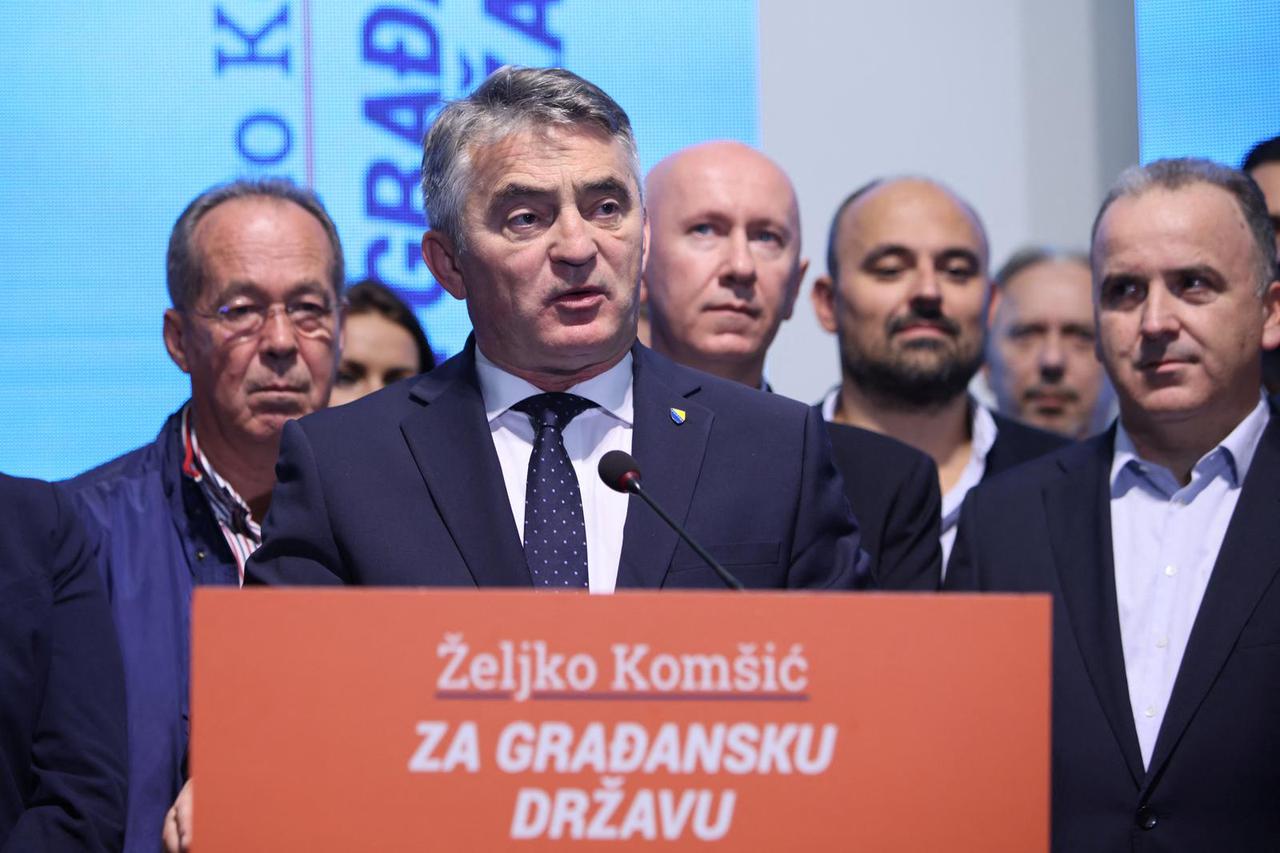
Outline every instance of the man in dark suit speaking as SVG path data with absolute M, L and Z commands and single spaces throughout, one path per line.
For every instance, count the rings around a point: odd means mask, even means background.
M 1052 592 L 1054 596 L 1053 835 L 1055 850 L 1126 851 L 1274 850 L 1280 841 L 1280 594 L 1280 430 L 1262 393 L 1259 351 L 1280 346 L 1280 282 L 1276 282 L 1275 247 L 1265 204 L 1254 182 L 1236 171 L 1202 160 L 1170 160 L 1128 170 L 1108 195 L 1095 222 L 1091 255 L 1098 351 L 1119 395 L 1120 419 L 1110 431 L 975 488 L 966 502 L 946 583 L 949 588 Z
M 266 583 L 568 587 L 608 593 L 619 587 L 724 587 L 718 578 L 647 506 L 628 506 L 629 496 L 611 491 L 596 475 L 597 462 L 609 450 L 629 451 L 638 461 L 647 491 L 747 587 L 853 588 L 869 572 L 832 463 L 821 418 L 805 406 L 688 370 L 635 344 L 639 280 L 649 238 L 634 139 L 624 111 L 600 89 L 565 70 L 507 68 L 496 71 L 474 94 L 443 109 L 425 140 L 422 187 L 431 230 L 423 238 L 423 255 L 437 281 L 454 297 L 465 300 L 475 333 L 462 353 L 431 373 L 286 428 L 263 546 L 250 563 L 249 577 Z

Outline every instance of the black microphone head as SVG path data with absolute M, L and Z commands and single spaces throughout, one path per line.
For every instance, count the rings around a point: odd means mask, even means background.
M 604 483 L 616 491 L 628 493 L 632 491 L 632 486 L 640 481 L 639 465 L 630 454 L 620 450 L 611 450 L 604 454 L 598 465 L 598 473 Z

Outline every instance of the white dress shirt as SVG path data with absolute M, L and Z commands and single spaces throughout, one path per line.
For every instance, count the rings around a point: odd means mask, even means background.
M 1202 457 L 1193 467 L 1189 484 L 1182 486 L 1168 469 L 1140 458 L 1122 424 L 1118 425 L 1110 482 L 1110 509 L 1115 580 L 1120 628 L 1130 702 L 1144 765 L 1148 766 L 1191 632 L 1248 469 L 1270 416 L 1264 399 L 1219 445 Z
M 598 404 L 574 418 L 563 430 L 563 442 L 578 479 L 582 497 L 587 546 L 589 588 L 592 593 L 613 593 L 616 583 L 629 495 L 612 490 L 601 481 L 597 471 L 599 460 L 609 450 L 631 451 L 633 419 L 633 358 L 629 352 L 618 364 L 603 373 L 566 391 Z M 529 461 L 532 454 L 535 431 L 528 414 L 511 410 L 512 405 L 543 392 L 528 382 L 497 367 L 476 347 L 476 363 L 479 385 L 508 496 L 514 524 L 524 542 L 524 510 Z
M 998 427 L 990 412 L 982 405 L 970 398 L 971 418 L 970 432 L 972 444 L 970 457 L 957 482 L 942 495 L 941 510 L 942 514 L 940 539 L 943 559 L 942 564 L 944 578 L 947 563 L 957 535 L 960 510 L 967 492 L 981 481 L 985 473 L 986 458 L 997 437 Z M 840 386 L 836 386 L 823 398 L 822 411 L 824 421 L 833 422 L 838 404 Z

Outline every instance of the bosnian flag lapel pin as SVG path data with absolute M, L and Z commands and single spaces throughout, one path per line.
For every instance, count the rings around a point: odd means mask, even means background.
M 687 414 L 685 410 L 676 408 L 670 408 L 669 413 L 672 421 L 677 425 L 683 424 L 686 420 Z

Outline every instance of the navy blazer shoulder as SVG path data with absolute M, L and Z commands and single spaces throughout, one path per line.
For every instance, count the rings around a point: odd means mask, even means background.
M 941 516 L 941 495 L 936 466 L 928 455 L 896 439 L 864 429 L 829 422 L 827 426 L 834 460 L 843 480 L 846 496 L 862 534 L 862 545 L 871 558 L 872 572 L 879 588 L 889 590 L 937 590 L 941 576 L 940 520 Z
M 124 833 L 127 759 L 123 679 L 120 656 L 104 592 L 86 536 L 62 493 L 49 483 L 0 476 L 0 545 L 0 769 L 0 849 L 7 851 L 103 851 L 120 849 Z
M 531 580 L 507 497 L 476 377 L 472 343 L 436 370 L 351 403 L 286 424 L 272 502 L 264 527 L 264 543 L 249 563 L 247 575 L 252 582 L 326 584 L 530 586 Z M 647 491 L 747 587 L 852 588 L 869 583 L 870 570 L 831 458 L 824 425 L 805 405 L 684 368 L 637 344 L 634 350 L 632 455 L 639 461 Z M 645 506 L 633 501 L 626 515 L 618 587 L 723 587 L 714 573 Z
M 1025 424 L 996 412 L 991 411 L 997 427 L 997 437 L 987 455 L 983 479 L 994 476 L 1014 467 L 1053 452 L 1074 443 L 1072 439 Z
M 1176 853 L 1206 850 L 1271 850 L 1280 838 L 1280 762 L 1280 689 L 1280 508 L 1280 420 L 1273 416 L 1257 448 L 1209 579 L 1148 766 L 1143 765 L 1129 699 L 1117 601 L 1110 520 L 1110 472 L 1114 443 L 1114 429 L 995 477 L 972 490 L 966 500 L 945 585 L 951 589 L 1052 593 L 1053 599 L 1053 849 L 1108 851 L 1147 849 Z

